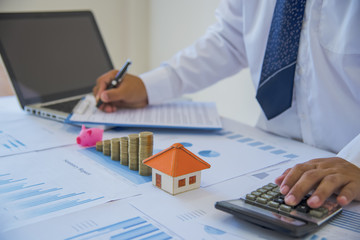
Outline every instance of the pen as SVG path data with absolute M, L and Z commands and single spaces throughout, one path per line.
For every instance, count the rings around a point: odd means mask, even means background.
M 109 84 L 106 89 L 106 90 L 114 88 L 119 84 L 122 82 L 124 76 L 127 71 L 128 68 L 131 64 L 132 63 L 131 60 L 128 59 L 121 69 L 118 72 L 115 77 Z M 102 101 L 100 97 L 96 105 L 97 108 L 104 103 Z

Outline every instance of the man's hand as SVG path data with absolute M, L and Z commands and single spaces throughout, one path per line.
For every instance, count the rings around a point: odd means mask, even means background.
M 360 168 L 341 158 L 337 157 L 330 158 L 326 158 L 314 159 L 304 163 L 295 165 L 293 168 L 288 169 L 280 176 L 274 182 L 280 186 L 280 192 L 285 195 L 285 202 L 290 205 L 295 205 L 299 203 L 304 196 L 312 190 L 315 190 L 307 202 L 310 207 L 317 208 L 321 206 L 327 198 L 334 193 L 338 193 L 337 200 L 338 203 L 343 206 L 348 204 L 353 200 L 360 200 Z
M 106 112 L 114 112 L 118 108 L 138 108 L 145 107 L 148 103 L 148 98 L 145 86 L 142 80 L 138 77 L 130 74 L 126 74 L 122 82 L 117 88 L 106 90 L 107 86 L 115 77 L 118 71 L 116 70 L 111 70 L 98 78 L 96 85 L 93 89 L 93 93 L 97 101 L 101 98 L 104 104 L 103 104 L 98 108 Z

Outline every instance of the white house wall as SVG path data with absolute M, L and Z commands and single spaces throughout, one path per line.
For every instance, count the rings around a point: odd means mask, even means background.
M 184 175 L 177 177 L 174 178 L 155 169 L 152 169 L 152 182 L 155 187 L 156 185 L 156 174 L 160 174 L 161 176 L 161 189 L 169 193 L 174 195 L 183 192 L 191 190 L 200 187 L 201 179 L 201 171 L 196 172 Z M 185 186 L 179 188 L 178 186 L 178 182 L 180 179 L 184 179 L 185 177 Z M 189 178 L 192 176 L 196 176 L 196 182 L 193 184 L 189 185 Z
M 195 172 L 177 177 L 173 178 L 173 193 L 174 195 L 179 193 L 187 191 L 198 188 L 200 187 L 201 179 L 201 171 L 197 171 L 199 172 Z M 178 185 L 178 181 L 185 178 L 185 186 L 179 188 Z M 189 178 L 192 176 L 196 176 L 196 182 L 190 185 L 189 184 Z

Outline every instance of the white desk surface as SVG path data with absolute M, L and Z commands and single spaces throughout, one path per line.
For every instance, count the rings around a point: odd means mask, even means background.
M 121 128 L 109 130 L 104 133 L 104 140 L 146 130 L 154 131 L 154 154 L 176 142 L 185 143 L 190 150 L 212 165 L 210 170 L 203 170 L 201 188 L 173 196 L 151 185 L 151 177 L 141 177 L 97 152 L 92 148 L 83 148 L 75 144 L 75 139 L 81 128 L 39 118 L 27 114 L 20 109 L 15 97 L 0 97 L 0 239 L 124 239 L 139 234 L 138 238 L 157 234 L 155 239 L 165 239 L 170 236 L 174 239 L 289 239 L 284 236 L 237 219 L 214 208 L 215 201 L 237 198 L 257 187 L 272 181 L 287 168 L 297 163 L 316 157 L 333 156 L 331 153 L 310 147 L 304 144 L 268 134 L 259 130 L 228 119 L 222 119 L 224 128 L 218 131 L 161 129 Z M 355 203 L 346 207 L 342 215 L 313 234 L 309 235 L 305 239 L 360 239 L 360 203 Z M 128 228 L 123 226 L 135 222 L 139 228 Z

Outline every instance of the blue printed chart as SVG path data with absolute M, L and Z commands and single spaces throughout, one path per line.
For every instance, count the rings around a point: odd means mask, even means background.
M 154 154 L 169 147 L 174 143 L 180 143 L 186 148 L 210 164 L 212 168 L 202 171 L 202 181 L 201 186 L 206 187 L 259 169 L 259 167 L 264 168 L 291 161 L 309 160 L 308 156 L 314 156 L 319 157 L 328 156 L 328 152 L 323 151 L 301 144 L 301 148 L 297 145 L 293 149 L 301 149 L 301 155 L 290 148 L 286 146 L 281 146 L 256 135 L 246 131 L 248 127 L 243 129 L 239 128 L 239 132 L 224 129 L 224 130 L 208 132 L 200 131 L 195 132 L 185 131 L 176 131 L 154 130 L 155 139 L 154 144 Z
M 166 228 L 154 221 L 124 201 L 116 201 L 104 204 L 48 220 L 33 224 L 28 225 L 20 229 L 16 229 L 6 232 L 3 237 L 6 239 L 35 239 L 39 240 L 58 239 L 72 240 L 95 239 L 93 240 L 102 239 L 120 240 L 131 239 L 140 239 L 159 240 L 176 239 L 176 236 Z
M 111 160 L 110 156 L 106 156 L 101 152 L 95 151 L 97 150 L 93 147 L 89 148 L 79 150 L 79 152 L 100 164 L 106 168 L 113 171 L 118 174 L 127 179 L 133 183 L 137 185 L 149 182 L 153 181 L 151 176 L 143 176 L 139 175 L 138 171 L 132 170 L 130 170 L 128 166 L 122 165 L 121 165 L 119 161 L 115 161 Z
M 85 232 L 65 239 L 65 240 L 86 239 L 95 239 L 100 236 L 109 235 L 109 239 L 114 240 L 121 240 L 132 239 L 136 238 L 149 237 L 154 240 L 159 239 L 172 239 L 169 235 L 163 232 L 157 227 L 140 217 L 135 217 L 133 218 L 127 219 L 116 223 Z
M 46 219 L 93 206 L 115 199 L 120 199 L 138 194 L 138 192 L 131 182 L 108 172 L 78 152 L 78 146 L 74 146 L 58 149 L 54 149 L 43 151 L 11 156 L 0 160 L 0 226 L 4 229 L 9 229 L 45 219 Z M 109 182 L 114 185 L 108 186 Z
M 18 139 L 0 130 L 0 151 L 1 155 L 7 155 L 20 152 L 25 150 L 27 149 L 27 145 L 21 140 Z

